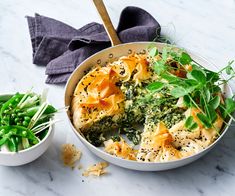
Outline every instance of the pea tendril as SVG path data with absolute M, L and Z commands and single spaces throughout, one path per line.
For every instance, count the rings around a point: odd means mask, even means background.
M 155 46 L 150 49 L 149 55 L 152 59 L 151 63 L 155 71 L 159 77 L 159 80 L 152 83 L 147 86 L 147 89 L 152 92 L 156 92 L 163 88 L 168 88 L 172 96 L 176 98 L 184 97 L 184 105 L 191 107 L 196 107 L 200 112 L 197 116 L 200 122 L 207 128 L 213 127 L 219 135 L 219 129 L 213 125 L 220 114 L 224 122 L 227 116 L 231 118 L 234 122 L 235 120 L 232 114 L 235 110 L 234 94 L 231 98 L 222 98 L 221 85 L 227 83 L 232 80 L 235 76 L 234 61 L 230 61 L 224 68 L 217 72 L 211 71 L 205 68 L 193 60 L 187 52 L 182 49 L 177 49 L 170 47 L 163 47 L 161 54 Z M 187 123 L 187 127 L 195 128 L 196 126 L 190 117 Z M 222 79 L 221 75 L 226 73 L 229 79 Z

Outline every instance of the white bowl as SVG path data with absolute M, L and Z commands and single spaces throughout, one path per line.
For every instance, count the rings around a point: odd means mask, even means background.
M 14 152 L 0 151 L 0 165 L 7 166 L 18 166 L 23 165 L 29 163 L 33 161 L 42 155 L 48 148 L 52 141 L 52 140 L 54 133 L 53 125 L 49 127 L 48 132 L 44 138 L 37 144 L 27 149 L 18 151 L 19 152 Z
M 208 147 L 202 151 L 196 154 L 179 160 L 160 163 L 151 162 L 151 163 L 131 161 L 119 158 L 111 155 L 105 152 L 101 149 L 94 146 L 87 141 L 76 129 L 72 124 L 70 111 L 68 111 L 67 114 L 70 126 L 76 135 L 88 149 L 101 158 L 109 162 L 122 167 L 135 170 L 146 171 L 155 171 L 166 170 L 176 168 L 190 163 L 196 160 L 204 155 L 215 146 L 218 142 L 224 135 L 228 128 L 231 123 L 231 119 L 228 123 L 228 125 L 223 131 L 219 138 L 212 144 Z M 65 90 L 65 106 L 70 106 L 72 96 L 75 88 L 80 79 L 83 77 L 85 71 L 98 63 L 99 64 L 105 63 L 108 59 L 122 56 L 126 55 L 132 51 L 139 52 L 145 50 L 150 45 L 156 45 L 160 51 L 166 45 L 161 43 L 145 42 L 138 42 L 132 43 L 118 45 L 101 51 L 95 54 L 87 59 L 77 67 L 70 77 L 67 83 Z M 219 70 L 216 66 L 198 55 L 194 52 L 187 51 L 194 60 L 205 67 L 214 70 Z M 226 86 L 225 90 L 224 88 L 225 97 L 232 96 L 232 91 L 230 87 Z

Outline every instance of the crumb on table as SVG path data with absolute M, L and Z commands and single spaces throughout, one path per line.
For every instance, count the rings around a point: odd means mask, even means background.
M 65 166 L 71 167 L 73 169 L 78 161 L 80 160 L 82 154 L 80 150 L 78 150 L 74 144 L 63 144 L 62 146 L 61 157 Z
M 84 171 L 82 175 L 86 177 L 91 175 L 96 176 L 100 176 L 107 173 L 107 172 L 108 171 L 104 170 L 107 166 L 108 167 L 109 164 L 106 162 L 101 162 L 97 163 L 87 168 L 88 169 Z

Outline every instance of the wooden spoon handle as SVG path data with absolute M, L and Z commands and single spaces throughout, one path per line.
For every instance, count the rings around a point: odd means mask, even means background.
M 121 42 L 118 37 L 116 32 L 111 21 L 105 6 L 103 2 L 103 0 L 93 0 L 94 5 L 95 5 L 98 12 L 103 22 L 103 24 L 108 35 L 111 41 L 112 46 L 118 45 L 122 43 Z

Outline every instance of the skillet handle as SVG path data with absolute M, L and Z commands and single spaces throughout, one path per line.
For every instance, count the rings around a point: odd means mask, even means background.
M 112 46 L 118 45 L 122 43 L 121 42 L 118 37 L 116 32 L 111 21 L 105 6 L 103 2 L 103 0 L 93 0 L 94 5 L 95 5 L 98 12 L 101 18 L 106 31 L 111 41 Z

